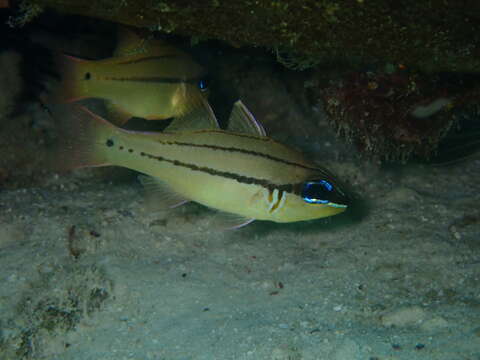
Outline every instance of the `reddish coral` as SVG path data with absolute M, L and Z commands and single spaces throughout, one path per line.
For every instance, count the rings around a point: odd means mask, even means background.
M 390 73 L 369 71 L 352 73 L 321 91 L 325 108 L 332 123 L 339 133 L 355 143 L 362 152 L 389 160 L 398 159 L 405 160 L 412 154 L 428 157 L 436 150 L 439 142 L 454 123 L 455 117 L 452 110 L 457 106 L 479 99 L 478 92 L 463 89 L 463 82 L 446 80 L 443 75 L 429 75 L 408 72 L 402 66 L 398 70 Z

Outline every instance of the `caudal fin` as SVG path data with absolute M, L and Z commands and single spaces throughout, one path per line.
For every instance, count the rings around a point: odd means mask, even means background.
M 70 104 L 58 105 L 51 107 L 50 112 L 55 121 L 57 137 L 57 145 L 52 154 L 51 159 L 51 166 L 53 171 L 62 172 L 82 167 L 91 167 L 111 165 L 109 161 L 109 144 L 113 143 L 122 131 L 99 116 L 82 106 Z
M 84 81 L 88 80 L 89 73 L 83 74 L 83 65 L 89 60 L 84 60 L 58 52 L 54 52 L 54 60 L 56 72 L 59 74 L 59 80 L 52 84 L 50 92 L 41 99 L 48 104 L 54 104 L 78 101 L 86 97 L 83 85 Z

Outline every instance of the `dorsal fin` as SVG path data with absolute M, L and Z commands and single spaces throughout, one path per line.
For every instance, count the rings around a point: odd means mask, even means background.
M 266 136 L 266 132 L 264 128 L 261 123 L 257 121 L 253 115 L 243 103 L 240 99 L 234 103 L 229 119 L 227 130 L 234 132 L 245 133 L 260 136 Z
M 147 54 L 151 56 L 156 55 L 156 56 L 177 55 L 182 54 L 182 52 L 164 41 L 154 38 L 153 34 L 142 36 L 138 35 L 134 30 L 123 26 L 118 26 L 117 31 L 117 44 L 113 54 L 114 57 L 133 56 Z
M 218 129 L 219 125 L 216 117 L 207 100 L 200 93 L 197 95 L 192 95 L 191 99 L 196 99 L 189 102 L 189 107 L 185 110 L 183 115 L 176 117 L 164 131 L 167 132 L 175 132 L 189 130 L 214 129 Z M 189 91 L 189 87 L 184 86 L 182 91 Z
M 146 48 L 145 46 L 146 40 L 137 35 L 134 31 L 123 26 L 117 26 L 117 44 L 113 54 L 114 57 L 121 56 L 138 55 L 136 54 L 146 53 Z

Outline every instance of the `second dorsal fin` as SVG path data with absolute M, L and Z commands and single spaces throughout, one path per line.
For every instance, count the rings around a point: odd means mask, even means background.
M 144 34 L 144 36 L 139 35 L 135 29 L 122 26 L 118 26 L 117 31 L 117 45 L 113 54 L 114 57 L 132 56 L 158 56 L 179 55 L 184 53 L 164 41 L 154 38 L 153 34 Z
M 229 119 L 227 130 L 229 131 L 243 133 L 260 136 L 266 136 L 266 132 L 264 128 L 261 123 L 257 121 L 253 115 L 243 103 L 240 99 L 234 103 Z

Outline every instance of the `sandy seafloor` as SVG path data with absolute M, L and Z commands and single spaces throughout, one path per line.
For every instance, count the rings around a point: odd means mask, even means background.
M 151 214 L 144 209 L 140 186 L 132 183 L 70 182 L 63 178 L 46 187 L 5 191 L 0 194 L 0 223 L 0 318 L 3 359 L 14 359 L 21 348 L 33 359 L 336 359 L 416 359 L 475 360 L 480 358 L 480 220 L 478 211 L 480 163 L 478 158 L 450 167 L 407 166 L 389 171 L 351 164 L 337 164 L 337 172 L 361 173 L 363 196 L 369 203 L 369 211 L 362 216 L 347 213 L 325 221 L 287 225 L 257 223 L 237 231 L 206 231 L 209 214 L 193 205 L 169 214 Z
M 479 360 L 480 353 L 480 159 L 478 155 L 458 164 L 440 167 L 421 165 L 378 166 L 351 155 L 352 149 L 341 145 L 319 112 L 311 123 L 320 124 L 319 136 L 310 136 L 307 143 L 312 155 L 350 184 L 362 204 L 355 206 L 344 214 L 324 220 L 286 225 L 258 222 L 236 231 L 217 231 L 208 225 L 216 216 L 199 206 L 190 204 L 168 213 L 151 213 L 146 209 L 141 187 L 131 174 L 96 177 L 93 170 L 80 170 L 65 176 L 53 176 L 39 186 L 0 191 L 0 360 L 23 359 L 108 360 L 112 359 L 165 360 L 224 359 L 319 360 Z

